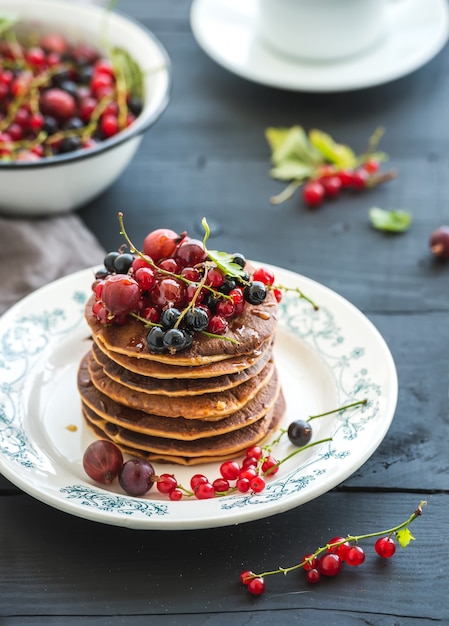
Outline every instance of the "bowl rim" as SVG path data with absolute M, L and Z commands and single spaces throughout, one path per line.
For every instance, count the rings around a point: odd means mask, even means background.
M 161 116 L 167 107 L 171 96 L 173 77 L 173 71 L 171 59 L 166 49 L 159 39 L 150 29 L 133 17 L 115 9 L 112 13 L 131 23 L 146 34 L 156 47 L 163 60 L 162 68 L 156 71 L 165 72 L 167 83 L 163 96 L 157 106 L 150 115 L 146 116 L 139 115 L 132 125 L 115 135 L 97 143 L 94 147 L 87 149 L 82 149 L 52 157 L 43 158 L 38 161 L 20 162 L 15 161 L 5 162 L 0 160 L 0 171 L 35 169 L 60 166 L 75 162 L 92 158 L 109 151 L 118 146 L 146 132 Z M 108 10 L 101 7 L 86 5 L 86 8 L 100 10 Z M 2 5 L 0 0 L 0 11 Z

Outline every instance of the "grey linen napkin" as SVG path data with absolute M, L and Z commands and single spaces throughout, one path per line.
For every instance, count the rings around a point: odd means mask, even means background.
M 102 263 L 105 252 L 96 239 L 75 213 L 55 217 L 32 219 L 0 218 L 0 260 L 2 269 L 0 283 L 0 314 L 22 298 L 42 286 L 56 279 L 81 269 Z

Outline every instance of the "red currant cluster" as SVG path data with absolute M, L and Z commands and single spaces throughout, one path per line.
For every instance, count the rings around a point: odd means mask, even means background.
M 162 493 L 167 495 L 172 500 L 180 500 L 184 495 L 193 496 L 198 499 L 208 499 L 231 494 L 236 492 L 241 493 L 260 493 L 266 488 L 266 478 L 274 476 L 279 471 L 279 462 L 268 452 L 260 446 L 253 446 L 247 449 L 242 462 L 231 460 L 223 462 L 219 467 L 220 476 L 212 481 L 202 474 L 198 473 L 192 476 L 190 483 L 191 492 L 187 490 L 177 483 L 176 478 L 169 474 L 162 474 L 156 484 L 157 489 Z
M 377 159 L 371 158 L 362 163 L 361 166 L 354 169 L 339 169 L 332 165 L 324 165 L 320 168 L 317 176 L 304 184 L 302 190 L 302 196 L 305 203 L 309 208 L 316 208 L 322 205 L 326 199 L 333 199 L 337 198 L 342 190 L 346 190 L 361 191 L 365 189 L 370 188 L 387 180 L 393 176 L 391 172 L 386 175 L 377 174 L 380 168 L 380 164 Z
M 104 260 L 104 268 L 96 273 L 96 280 L 92 286 L 96 299 L 91 310 L 102 324 L 124 324 L 131 313 L 150 327 L 147 337 L 148 348 L 152 353 L 175 352 L 188 348 L 192 344 L 194 332 L 205 332 L 219 337 L 226 333 L 229 321 L 242 313 L 246 302 L 255 305 L 261 304 L 265 299 L 270 288 L 279 302 L 281 298 L 281 290 L 274 287 L 274 275 L 269 269 L 257 268 L 251 277 L 245 269 L 246 259 L 240 254 L 227 255 L 220 253 L 221 262 L 226 256 L 225 265 L 213 261 L 203 242 L 191 238 L 185 233 L 179 234 L 169 229 L 157 229 L 146 236 L 143 245 L 143 252 L 136 255 L 124 251 L 108 253 Z
M 204 474 L 196 473 L 190 480 L 190 490 L 181 485 L 173 474 L 163 473 L 158 477 L 153 467 L 148 461 L 134 458 L 125 462 L 121 451 L 114 443 L 104 440 L 95 441 L 86 450 L 83 456 L 83 467 L 89 477 L 102 484 L 110 484 L 118 477 L 119 483 L 127 494 L 137 496 L 144 495 L 156 484 L 157 490 L 174 501 L 181 500 L 183 496 L 207 499 L 237 493 L 261 493 L 265 488 L 267 479 L 277 474 L 280 465 L 302 451 L 331 439 L 324 439 L 310 443 L 312 436 L 312 428 L 310 422 L 315 419 L 348 409 L 367 404 L 367 399 L 355 401 L 348 405 L 319 414 L 311 416 L 306 420 L 298 420 L 291 422 L 287 430 L 281 429 L 279 435 L 264 446 L 253 445 L 247 449 L 241 461 L 233 460 L 225 460 L 219 467 L 220 476 L 211 481 Z M 277 460 L 272 453 L 273 447 L 278 444 L 285 434 L 296 449 L 281 460 Z
M 190 490 L 180 485 L 173 474 L 163 473 L 157 477 L 152 464 L 146 460 L 134 458 L 124 462 L 123 456 L 120 450 L 114 443 L 104 440 L 97 440 L 88 447 L 83 456 L 83 466 L 87 475 L 94 480 L 102 484 L 111 484 L 118 476 L 119 484 L 128 495 L 141 496 L 147 493 L 155 484 L 157 489 L 160 493 L 168 496 L 171 501 L 179 501 L 183 496 L 194 497 L 201 500 L 230 494 L 235 492 L 244 493 L 248 492 L 259 493 L 266 487 L 266 476 L 273 476 L 277 473 L 280 464 L 269 452 L 258 446 L 253 446 L 248 449 L 241 465 L 236 461 L 231 460 L 223 462 L 220 467 L 220 476 L 211 482 L 205 475 L 198 473 L 192 476 L 190 480 Z
M 397 540 L 403 548 L 407 545 L 412 537 L 408 529 L 411 522 L 422 514 L 422 507 L 427 503 L 422 501 L 412 515 L 404 522 L 392 528 L 378 532 L 355 536 L 341 537 L 334 537 L 323 547 L 319 548 L 313 553 L 306 554 L 300 563 L 287 568 L 282 568 L 257 574 L 247 569 L 240 574 L 240 580 L 252 595 L 261 595 L 265 590 L 265 576 L 281 573 L 285 575 L 294 570 L 303 569 L 307 582 L 314 584 L 318 583 L 322 576 L 333 577 L 340 573 L 344 564 L 354 567 L 362 565 L 366 557 L 364 549 L 358 544 L 361 540 L 378 537 L 374 545 L 374 551 L 381 558 L 391 558 L 395 553 Z
M 1 41 L 0 49 L 0 159 L 6 161 L 34 161 L 75 150 L 90 148 L 98 142 L 114 135 L 132 123 L 142 110 L 142 101 L 130 93 L 122 93 L 123 87 L 116 79 L 115 71 L 110 61 L 100 55 L 99 51 L 86 44 L 71 45 L 63 36 L 56 34 L 41 35 L 37 44 L 28 45 L 27 41 Z

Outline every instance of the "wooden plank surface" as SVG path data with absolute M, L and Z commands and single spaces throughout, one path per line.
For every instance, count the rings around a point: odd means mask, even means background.
M 435 262 L 427 249 L 431 230 L 449 220 L 449 161 L 447 121 L 449 48 L 424 67 L 399 81 L 372 89 L 327 95 L 287 92 L 254 84 L 233 75 L 210 60 L 193 40 L 188 19 L 190 0 L 127 0 L 119 7 L 155 31 L 172 59 L 173 87 L 169 108 L 144 139 L 133 163 L 107 192 L 78 213 L 108 251 L 121 244 L 116 214 L 123 210 L 128 231 L 139 246 L 144 232 L 162 226 L 201 234 L 200 221 L 205 215 L 213 228 L 212 242 L 224 250 L 240 250 L 248 256 L 296 271 L 332 288 L 361 309 L 382 333 L 392 352 L 399 375 L 399 396 L 396 414 L 387 436 L 374 455 L 339 488 L 290 512 L 234 527 L 187 532 L 135 531 L 101 525 L 64 514 L 34 500 L 0 476 L 0 624 L 9 626 L 51 624 L 106 626 L 156 624 L 221 626 L 225 624 L 302 624 L 404 626 L 449 623 L 447 533 L 449 480 L 448 357 L 449 264 Z M 269 150 L 263 134 L 268 125 L 318 127 L 361 151 L 374 127 L 386 126 L 381 146 L 390 156 L 389 166 L 399 171 L 397 179 L 366 194 L 348 194 L 316 211 L 305 210 L 298 194 L 281 206 L 270 205 L 269 198 L 283 187 L 269 177 Z M 300 574 L 267 578 L 267 592 L 259 599 L 251 598 L 237 581 L 243 568 L 261 570 L 294 563 L 334 535 L 382 530 L 407 518 L 421 499 L 429 500 L 424 516 L 411 527 L 416 541 L 388 562 L 380 562 L 369 548 L 365 564 L 310 588 Z M 410 232 L 390 237 L 371 229 L 367 215 L 371 206 L 406 209 L 414 215 Z

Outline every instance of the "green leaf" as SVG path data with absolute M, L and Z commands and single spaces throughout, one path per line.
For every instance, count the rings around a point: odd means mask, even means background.
M 370 221 L 373 227 L 379 230 L 398 233 L 407 231 L 410 226 L 412 221 L 412 217 L 410 213 L 406 211 L 397 210 L 389 211 L 376 207 L 370 208 L 369 215 Z
M 121 76 L 126 86 L 127 91 L 133 95 L 141 99 L 143 98 L 143 74 L 139 65 L 138 64 L 127 51 L 120 48 L 113 48 L 111 51 L 111 60 L 116 73 Z
M 314 168 L 309 165 L 300 162 L 296 160 L 286 160 L 270 170 L 270 175 L 275 179 L 287 181 L 307 178 L 312 176 Z
M 11 13 L 13 14 L 6 14 L 0 15 L 0 34 L 2 34 L 8 30 L 17 23 L 19 19 L 18 15 Z
M 336 143 L 331 136 L 324 132 L 316 129 L 314 129 L 309 132 L 310 143 L 323 155 L 324 159 L 336 165 L 341 168 L 351 168 L 355 167 L 357 159 L 355 154 L 349 146 Z
M 408 528 L 408 527 L 405 528 L 400 530 L 395 533 L 396 538 L 401 548 L 404 548 L 408 546 L 410 542 L 415 540 L 415 539 Z
M 312 146 L 304 130 L 301 126 L 294 126 L 290 128 L 270 128 L 266 129 L 265 134 L 268 142 L 272 150 L 272 161 L 275 166 L 281 164 L 285 161 L 297 161 L 311 165 L 318 165 L 321 161 L 321 155 Z
M 233 261 L 233 255 L 228 253 L 214 250 L 207 250 L 208 254 L 210 258 L 217 266 L 220 269 L 226 274 L 233 277 L 245 276 L 245 270 L 238 264 Z
M 209 257 L 224 273 L 233 277 L 245 276 L 245 270 L 238 264 L 233 261 L 233 255 L 228 253 L 214 250 L 209 250 L 206 245 L 208 239 L 210 235 L 210 228 L 205 217 L 202 217 L 202 225 L 205 231 L 205 234 L 203 240 L 203 246 Z

